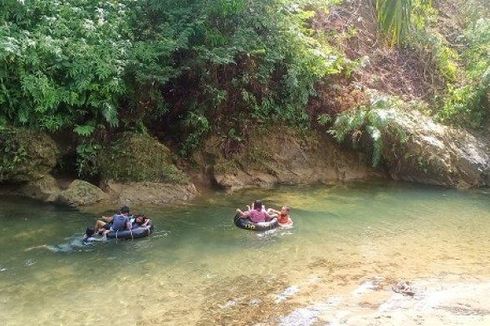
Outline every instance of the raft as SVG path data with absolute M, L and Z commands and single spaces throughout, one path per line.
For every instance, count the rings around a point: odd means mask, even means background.
M 133 239 L 146 237 L 150 235 L 153 231 L 154 227 L 151 223 L 150 225 L 144 227 L 140 227 L 134 228 L 130 230 L 116 231 L 111 231 L 107 234 L 107 238 L 110 239 Z
M 250 219 L 244 218 L 240 218 L 240 214 L 236 214 L 234 218 L 234 223 L 237 227 L 248 230 L 253 231 L 266 231 L 271 230 L 277 228 L 279 224 L 278 223 L 277 218 L 273 218 L 272 220 L 268 222 L 264 222 L 254 223 L 249 220 Z

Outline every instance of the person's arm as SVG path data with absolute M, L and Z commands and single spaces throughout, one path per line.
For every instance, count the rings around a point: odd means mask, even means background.
M 274 210 L 276 209 L 269 208 L 267 211 L 267 212 L 269 215 L 274 214 L 280 214 L 280 211 Z
M 244 212 L 237 208 L 236 211 L 239 215 L 240 213 L 240 217 L 247 217 L 249 212 Z
M 102 216 L 101 219 L 106 222 L 108 223 L 112 221 L 113 217 L 114 216 Z
M 266 211 L 265 213 L 266 221 L 268 221 L 272 220 L 271 214 L 270 216 Z
M 144 223 L 141 225 L 144 226 L 146 227 L 150 222 L 151 224 L 151 219 L 147 218 L 149 219 L 146 219 Z

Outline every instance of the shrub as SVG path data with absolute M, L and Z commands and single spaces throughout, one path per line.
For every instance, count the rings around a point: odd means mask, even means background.
M 371 156 L 373 168 L 378 166 L 382 159 L 385 145 L 385 138 L 390 137 L 396 137 L 400 143 L 406 142 L 406 136 L 404 132 L 395 126 L 391 117 L 385 110 L 402 106 L 402 104 L 398 99 L 391 97 L 379 95 L 373 95 L 369 106 L 362 106 L 354 110 L 344 112 L 338 115 L 334 123 L 329 132 L 338 142 L 345 142 L 347 137 L 350 136 L 350 143 L 355 149 L 363 138 L 367 137 L 371 143 L 372 147 Z

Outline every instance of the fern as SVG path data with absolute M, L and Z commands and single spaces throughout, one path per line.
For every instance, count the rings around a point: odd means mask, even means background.
M 75 134 L 79 135 L 80 136 L 85 137 L 89 136 L 94 132 L 95 128 L 93 125 L 77 125 L 73 130 Z
M 377 166 L 382 162 L 386 137 L 396 137 L 400 143 L 404 143 L 408 139 L 404 131 L 395 126 L 391 117 L 387 112 L 391 109 L 403 106 L 401 102 L 397 99 L 392 97 L 376 94 L 372 94 L 370 106 L 361 106 L 355 110 L 344 112 L 338 115 L 333 125 L 328 131 L 338 142 L 344 142 L 350 134 L 350 144 L 355 148 L 364 134 L 371 140 L 372 147 L 371 158 L 373 167 Z

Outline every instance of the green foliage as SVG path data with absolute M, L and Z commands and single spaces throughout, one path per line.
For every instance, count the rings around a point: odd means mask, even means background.
M 317 121 L 320 125 L 327 126 L 332 123 L 332 117 L 330 115 L 326 114 L 322 114 L 318 116 Z
M 384 35 L 387 42 L 390 46 L 398 45 L 406 42 L 411 32 L 415 29 L 424 29 L 432 17 L 435 13 L 431 0 L 376 0 L 375 5 L 376 15 L 379 27 Z
M 210 130 L 233 128 L 239 133 L 244 123 L 277 121 L 306 126 L 309 120 L 304 108 L 313 92 L 315 82 L 327 75 L 339 72 L 344 66 L 343 58 L 330 47 L 313 37 L 313 33 L 307 26 L 314 12 L 304 9 L 339 1 L 245 0 L 189 0 L 181 1 L 159 0 L 127 0 L 115 1 L 81 0 L 51 1 L 29 0 L 24 1 L 6 0 L 0 4 L 0 104 L 0 125 L 8 124 L 56 132 L 61 129 L 72 130 L 76 137 L 84 139 L 78 150 L 79 173 L 86 174 L 92 165 L 94 139 L 100 128 L 112 133 L 125 129 L 154 127 L 171 134 L 178 139 L 183 153 L 190 153 Z
M 469 22 L 463 36 L 464 48 L 461 56 L 466 68 L 464 72 L 466 79 L 462 83 L 450 85 L 448 93 L 441 108 L 437 113 L 437 117 L 440 121 L 452 123 L 464 127 L 478 128 L 484 125 L 490 114 L 490 104 L 488 98 L 490 90 L 490 18 L 480 18 Z
M 376 0 L 375 5 L 378 23 L 379 27 L 383 32 L 389 45 L 394 45 L 399 44 L 401 39 L 402 39 L 408 34 L 411 22 L 410 19 L 412 8 L 412 0 Z
M 393 126 L 391 117 L 386 110 L 400 106 L 402 102 L 392 97 L 374 95 L 369 106 L 362 106 L 354 110 L 344 112 L 338 115 L 334 123 L 329 132 L 338 142 L 345 142 L 348 136 L 350 136 L 350 143 L 355 149 L 363 139 L 369 139 L 372 149 L 371 154 L 373 167 L 378 166 L 383 156 L 383 152 L 385 145 L 385 137 L 396 137 L 400 143 L 406 142 L 406 136 L 403 131 Z M 367 147 L 365 143 L 363 147 Z
M 211 128 L 208 119 L 202 114 L 190 111 L 184 122 L 185 127 L 188 131 L 188 135 L 186 140 L 184 144 L 181 148 L 182 157 L 190 153 L 199 146 L 201 141 L 205 135 L 209 132 Z
M 127 53 L 131 45 L 127 38 L 128 30 L 129 6 L 134 1 L 102 2 L 96 0 L 42 1 L 15 1 L 7 0 L 0 5 L 0 12 L 5 12 L 0 19 L 0 104 L 4 109 L 3 115 L 13 124 L 54 131 L 86 122 L 94 119 L 116 127 L 118 123 L 117 100 L 126 90 L 122 77 L 127 60 Z
M 27 159 L 27 153 L 22 143 L 19 142 L 14 131 L 6 129 L 0 131 L 0 182 L 8 180 L 10 175 L 16 171 Z
M 92 177 L 98 175 L 99 171 L 98 158 L 99 153 L 102 148 L 100 144 L 95 143 L 92 141 L 85 140 L 85 141 L 78 145 L 76 149 L 77 158 L 76 161 L 77 173 L 79 177 Z
M 490 94 L 490 67 L 482 77 L 480 82 L 468 84 L 455 88 L 449 90 L 449 95 L 445 100 L 444 104 L 437 114 L 437 117 L 440 121 L 452 123 L 464 127 L 477 128 L 481 127 L 490 115 L 490 105 L 488 101 L 488 94 Z
M 450 45 L 441 34 L 434 30 L 424 29 L 415 30 L 409 35 L 408 39 L 418 53 L 421 60 L 424 60 L 427 68 L 435 71 L 448 83 L 452 83 L 457 80 L 459 68 L 458 63 L 460 57 L 456 51 L 450 47 Z
M 195 148 L 206 133 L 212 130 L 221 129 L 226 133 L 231 127 L 238 131 L 246 121 L 228 118 L 234 116 L 258 122 L 279 121 L 296 125 L 307 126 L 308 118 L 304 108 L 314 91 L 314 85 L 321 77 L 339 72 L 343 66 L 343 58 L 331 48 L 314 38 L 307 24 L 314 13 L 291 1 L 277 0 L 253 1 L 238 0 L 232 1 L 187 1 L 187 6 L 170 1 L 157 1 L 147 0 L 141 7 L 142 12 L 152 13 L 151 25 L 144 22 L 136 29 L 146 31 L 151 37 L 142 39 L 136 43 L 143 54 L 159 54 L 143 57 L 152 63 L 141 65 L 141 55 L 134 59 L 132 67 L 138 66 L 137 82 L 154 88 L 167 90 L 161 100 L 171 101 L 168 115 L 173 116 L 172 111 L 179 111 L 179 135 L 182 141 L 182 153 L 188 153 Z M 160 42 L 165 43 L 167 51 L 151 51 Z M 165 40 L 160 41 L 161 34 L 152 31 L 163 31 Z M 149 103 L 158 100 L 150 98 Z M 161 69 L 170 65 L 171 69 Z
M 470 23 L 464 34 L 467 43 L 467 47 L 464 52 L 463 57 L 467 64 L 468 74 L 470 78 L 480 78 L 488 72 L 488 67 L 490 67 L 490 18 L 481 18 L 471 23 Z
M 90 124 L 85 124 L 87 125 L 78 125 L 73 129 L 74 133 L 80 136 L 86 137 L 91 135 L 94 132 L 95 128 L 94 126 Z

